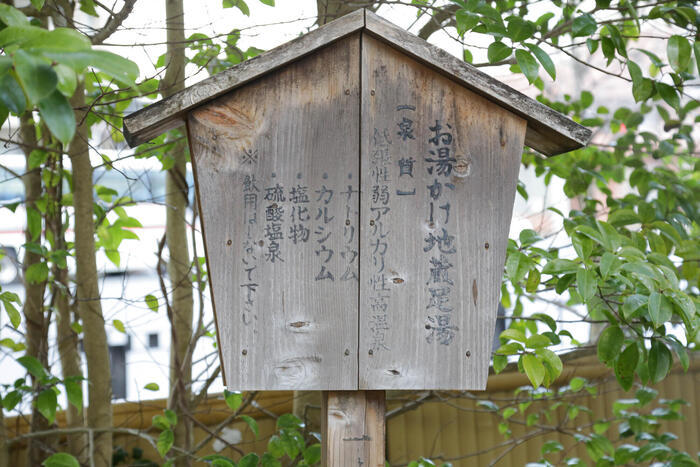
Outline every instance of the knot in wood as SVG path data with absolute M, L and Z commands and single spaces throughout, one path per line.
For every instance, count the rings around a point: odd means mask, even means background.
M 469 175 L 471 171 L 471 162 L 472 162 L 470 157 L 459 157 L 456 161 L 453 167 L 454 172 L 457 177 L 465 177 Z

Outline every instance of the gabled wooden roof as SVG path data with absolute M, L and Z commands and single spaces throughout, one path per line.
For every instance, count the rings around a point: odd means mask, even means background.
M 171 96 L 133 113 L 124 119 L 124 136 L 131 147 L 139 145 L 169 130 L 184 124 L 187 113 L 208 102 L 289 63 L 309 54 L 337 40 L 359 31 L 364 31 L 459 83 L 474 92 L 527 120 L 526 145 L 546 155 L 551 156 L 570 151 L 586 145 L 591 137 L 591 131 L 563 115 L 515 90 L 463 61 L 394 25 L 368 10 L 362 9 L 347 15 L 296 39 L 206 79 Z

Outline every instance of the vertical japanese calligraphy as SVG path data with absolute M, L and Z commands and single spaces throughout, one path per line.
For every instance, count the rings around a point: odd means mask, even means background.
M 241 289 L 242 311 L 241 317 L 244 325 L 248 325 L 256 318 L 255 313 L 255 300 L 258 286 L 255 271 L 258 267 L 254 235 L 257 224 L 257 214 L 259 189 L 256 185 L 255 175 L 245 175 L 244 181 L 242 189 L 243 195 L 243 221 L 245 234 L 243 244 L 242 266 L 244 283 L 240 284 Z
M 263 200 L 269 203 L 264 206 L 265 225 L 262 233 L 264 238 L 259 245 L 265 246 L 263 260 L 269 263 L 285 263 L 284 250 L 291 248 L 298 248 L 305 244 L 312 245 L 314 255 L 318 258 L 319 265 L 312 275 L 314 281 L 359 281 L 358 271 L 359 255 L 355 238 L 358 190 L 349 182 L 345 191 L 339 193 L 344 203 L 344 218 L 336 220 L 336 213 L 332 211 L 333 207 L 338 208 L 338 204 L 332 200 L 337 197 L 335 189 L 323 184 L 316 189 L 310 188 L 304 180 L 302 173 L 297 173 L 296 180 L 288 189 L 279 181 L 264 189 Z M 245 187 L 254 186 L 255 193 L 244 192 L 244 200 L 246 208 L 257 210 L 257 187 L 246 181 Z M 331 239 L 339 235 L 339 220 L 343 221 L 343 249 L 338 255 L 331 245 Z M 277 179 L 277 174 L 272 172 L 270 179 Z M 257 221 L 254 214 L 251 221 L 254 225 Z M 353 175 L 349 172 L 347 180 L 352 180 Z M 248 225 L 248 235 L 251 236 L 251 226 Z M 325 173 L 323 179 L 329 178 Z
M 436 120 L 434 125 L 429 126 L 428 153 L 424 158 L 426 172 L 430 181 L 426 187 L 429 201 L 428 224 L 431 230 L 425 237 L 423 251 L 428 255 L 428 279 L 426 283 L 428 295 L 427 312 L 425 327 L 427 331 L 426 340 L 429 344 L 436 342 L 441 345 L 450 345 L 459 329 L 452 322 L 452 312 L 451 297 L 455 285 L 450 276 L 456 250 L 454 235 L 450 235 L 450 198 L 455 189 L 455 185 L 449 181 L 456 160 L 452 153 L 453 137 L 450 124 Z
M 371 144 L 370 163 L 369 175 L 371 179 L 371 186 L 369 250 L 372 262 L 371 274 L 367 281 L 369 288 L 369 297 L 370 315 L 368 324 L 371 335 L 370 348 L 372 352 L 383 350 L 389 350 L 386 340 L 386 335 L 390 327 L 388 313 L 390 298 L 390 290 L 387 283 L 387 279 L 385 259 L 389 246 L 388 241 L 389 229 L 388 216 L 391 209 L 390 200 L 389 184 L 391 180 L 391 162 L 390 147 L 392 143 L 389 130 L 385 128 L 374 128 Z

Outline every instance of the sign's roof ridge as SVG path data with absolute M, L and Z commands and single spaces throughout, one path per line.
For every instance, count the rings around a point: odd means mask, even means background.
M 459 83 L 474 92 L 527 120 L 526 145 L 546 155 L 554 155 L 570 151 L 586 145 L 591 136 L 591 131 L 558 112 L 532 99 L 439 48 L 387 21 L 370 11 L 361 9 L 340 18 L 302 36 L 195 84 L 171 96 L 135 112 L 124 119 L 124 136 L 131 147 L 141 144 L 169 130 L 184 124 L 186 114 L 195 108 L 355 32 L 364 31 Z

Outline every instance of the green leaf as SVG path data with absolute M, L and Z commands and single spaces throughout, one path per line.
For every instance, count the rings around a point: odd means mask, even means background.
M 556 353 L 549 349 L 542 348 L 536 351 L 537 355 L 541 357 L 544 364 L 547 370 L 550 374 L 549 379 L 550 384 L 556 380 L 560 375 L 563 369 L 563 365 L 561 359 Z
M 321 446 L 318 442 L 309 446 L 303 451 L 303 455 L 304 459 L 309 466 L 317 464 L 321 461 Z
M 177 415 L 173 410 L 169 409 L 165 409 L 164 412 L 166 418 L 169 422 L 171 427 L 177 425 L 178 419 Z
M 4 409 L 9 411 L 14 409 L 21 400 L 22 398 L 21 394 L 17 390 L 7 393 L 2 399 L 2 405 Z
M 664 101 L 675 109 L 679 109 L 680 104 L 680 100 L 675 88 L 667 84 L 660 82 L 655 82 L 655 86 L 657 91 Z
M 608 364 L 617 358 L 624 342 L 624 334 L 622 330 L 618 325 L 607 327 L 601 334 L 597 346 L 597 352 L 599 360 L 604 363 Z
M 571 379 L 570 383 L 570 387 L 573 392 L 577 392 L 581 390 L 584 386 L 586 382 L 585 378 L 579 377 L 575 377 Z
M 38 395 L 36 405 L 37 403 L 37 409 L 49 422 L 50 425 L 54 422 L 57 405 L 57 398 L 56 393 L 53 388 L 49 388 L 44 390 Z
M 41 261 L 41 262 L 31 264 L 27 270 L 25 275 L 25 279 L 32 284 L 36 284 L 41 283 L 47 280 L 48 276 L 49 268 L 45 262 Z
M 157 443 L 157 449 L 162 458 L 169 452 L 173 445 L 174 441 L 174 434 L 171 429 L 167 429 L 162 431 L 158 438 Z
M 28 18 L 20 11 L 12 6 L 5 4 L 0 4 L 0 20 L 7 26 L 24 26 L 29 24 Z
M 71 142 L 74 135 L 76 126 L 74 113 L 67 98 L 59 91 L 59 90 L 55 90 L 52 94 L 41 101 L 38 106 L 41 117 L 53 135 L 65 145 Z
M 149 383 L 144 386 L 144 389 L 151 391 L 157 391 L 159 390 L 159 386 L 157 383 L 153 382 Z
M 694 53 L 696 61 L 696 66 L 698 74 L 700 74 L 700 41 L 694 41 L 693 46 Z
M 62 94 L 68 98 L 72 96 L 77 86 L 77 77 L 75 71 L 69 67 L 65 65 L 61 64 L 57 64 L 54 69 L 58 77 L 58 83 L 57 88 Z
M 256 420 L 251 417 L 247 415 L 240 415 L 240 417 L 250 428 L 253 432 L 256 438 L 259 436 L 259 428 Z
M 493 365 L 494 371 L 497 375 L 498 374 L 507 366 L 508 360 L 506 356 L 504 355 L 494 355 L 493 358 Z
M 556 71 L 554 63 L 546 52 L 538 46 L 526 44 L 527 46 L 534 54 L 545 70 L 550 76 L 554 81 L 556 78 Z
M 298 417 L 293 414 L 289 413 L 290 414 L 284 414 L 280 416 L 277 420 L 276 425 L 277 430 L 285 429 L 298 429 L 302 428 L 304 424 Z
M 47 161 L 48 157 L 48 152 L 41 150 L 33 150 L 30 154 L 27 164 L 29 170 L 35 169 L 39 167 Z M 41 225 L 41 217 L 37 210 L 39 224 L 36 226 L 34 226 L 31 233 L 40 231 Z
M 42 465 L 46 467 L 80 467 L 80 465 L 76 458 L 70 454 L 66 453 L 55 453 L 43 461 Z M 38 0 L 33 0 L 33 3 L 37 1 Z
M 545 369 L 543 365 L 538 358 L 534 355 L 530 354 L 522 355 L 522 365 L 525 371 L 525 372 L 533 386 L 536 388 L 540 386 L 544 378 L 545 374 Z
M 31 238 L 34 243 L 39 237 L 42 231 L 42 215 L 36 208 L 32 207 L 28 207 L 26 212 L 27 216 L 27 228 L 31 237 Z M 36 253 L 41 254 L 41 249 Z M 28 244 L 28 248 L 30 247 Z
M 71 51 L 90 50 L 91 45 L 90 41 L 85 35 L 74 29 L 70 28 L 57 28 L 42 34 L 38 34 L 27 41 L 23 43 L 23 48 L 41 53 L 51 51 Z
M 624 349 L 617 360 L 614 368 L 616 377 L 621 387 L 626 391 L 630 389 L 634 381 L 634 373 L 638 363 L 639 355 L 639 351 L 636 343 L 633 342 Z
M 21 315 L 14 305 L 9 301 L 3 300 L 3 303 L 7 314 L 11 324 L 17 330 L 21 321 Z
M 39 27 L 28 25 L 18 25 L 14 26 L 10 26 L 6 27 L 0 31 L 0 47 L 6 47 L 12 45 L 18 45 L 20 46 L 30 40 L 48 33 L 48 31 Z
M 514 16 L 509 19 L 507 28 L 508 36 L 513 42 L 521 42 L 527 39 L 529 39 L 536 30 L 535 24 L 518 16 Z
M 678 73 L 684 72 L 690 63 L 691 53 L 691 48 L 690 44 L 686 38 L 679 35 L 673 35 L 668 39 L 667 46 L 667 55 L 670 66 Z
M 572 26 L 572 36 L 575 37 L 585 36 L 589 36 L 595 33 L 597 29 L 597 23 L 593 16 L 589 14 L 584 14 L 574 19 Z
M 29 355 L 25 355 L 17 359 L 17 362 L 21 364 L 31 374 L 35 377 L 40 380 L 46 378 L 46 372 L 41 363 L 35 358 Z
M 560 442 L 556 441 L 551 441 L 551 440 L 544 443 L 541 448 L 541 455 L 544 456 L 544 455 L 549 453 L 563 451 L 564 447 Z
M 556 331 L 557 327 L 555 320 L 550 316 L 546 314 L 542 313 L 536 313 L 531 316 L 531 318 L 536 319 L 542 321 L 554 332 Z
M 671 368 L 672 360 L 672 355 L 669 349 L 663 343 L 658 340 L 653 340 L 651 346 L 649 353 L 648 362 L 649 373 L 652 383 L 656 384 L 665 378 Z
M 535 334 L 526 339 L 525 343 L 527 348 L 536 349 L 546 347 L 552 344 L 549 338 L 543 335 L 539 334 Z
M 613 42 L 610 38 L 606 36 L 601 39 L 601 45 L 603 54 L 607 59 L 607 63 L 609 66 L 615 56 L 615 46 Z
M 673 310 L 670 301 L 662 294 L 655 291 L 649 295 L 648 304 L 649 315 L 655 327 L 657 327 L 671 320 Z
M 71 67 L 77 73 L 82 73 L 88 66 L 99 70 L 111 77 L 131 87 L 135 87 L 135 81 L 139 74 L 138 66 L 133 62 L 120 56 L 110 52 L 99 50 L 80 50 L 82 51 L 50 52 L 45 52 L 43 55 L 53 60 Z
M 21 87 L 11 74 L 7 73 L 0 77 L 0 101 L 6 106 L 8 110 L 16 115 L 22 114 L 26 108 L 26 98 Z
M 473 56 L 470 50 L 469 50 L 465 48 L 463 51 L 463 60 L 468 63 L 473 63 Z
M 80 10 L 91 16 L 95 17 L 99 17 L 99 16 L 95 8 L 95 5 L 94 0 L 82 0 L 80 3 Z
M 231 392 L 225 389 L 224 394 L 225 402 L 230 409 L 235 412 L 240 406 L 242 402 L 242 394 L 239 392 Z
M 508 328 L 501 332 L 500 337 L 502 339 L 509 339 L 524 343 L 528 340 L 526 339 L 525 334 L 521 331 L 517 329 L 513 328 Z
M 579 269 L 576 274 L 577 282 L 577 289 L 579 293 L 585 301 L 588 301 L 594 296 L 597 289 L 597 279 L 596 274 L 592 271 L 585 269 Z
M 639 451 L 639 447 L 629 444 L 624 444 L 615 449 L 614 459 L 615 465 L 626 465 L 630 464 L 635 457 L 638 451 Z
M 45 0 L 31 0 L 31 2 L 35 9 L 40 10 L 43 6 L 45 2 Z
M 244 0 L 223 0 L 222 4 L 223 8 L 230 8 L 234 7 L 238 9 L 246 16 L 250 16 L 250 12 L 248 7 Z
M 526 291 L 529 293 L 535 293 L 540 283 L 541 275 L 538 269 L 534 268 L 530 270 L 526 284 Z
M 586 43 L 587 47 L 588 50 L 591 55 L 595 53 L 595 52 L 598 48 L 601 41 L 592 39 L 588 38 L 590 39 L 586 39 Z
M 601 274 L 604 279 L 608 277 L 611 273 L 615 271 L 620 262 L 619 261 L 616 255 L 612 254 L 606 251 L 601 257 L 599 264 Z
M 153 295 L 150 294 L 145 296 L 145 301 L 148 307 L 154 312 L 158 312 L 159 304 L 158 299 Z
M 260 2 L 266 5 L 274 7 L 275 5 L 275 0 L 260 0 Z
M 632 87 L 632 95 L 636 102 L 642 102 L 650 98 L 654 93 L 654 83 L 651 79 L 643 78 L 638 84 L 634 83 Z
M 71 404 L 78 409 L 78 413 L 80 413 L 82 409 L 83 405 L 83 401 L 82 384 L 80 381 L 76 381 L 66 380 L 64 384 L 66 391 L 66 395 L 69 402 Z
M 113 325 L 115 329 L 116 329 L 120 332 L 126 334 L 126 331 L 124 325 L 122 321 L 117 319 L 114 319 L 113 321 Z
M 35 56 L 28 53 L 21 49 L 15 53 L 14 60 L 14 67 L 20 82 L 30 102 L 35 104 L 51 94 L 56 88 L 58 81 L 57 75 L 51 66 Z
M 461 35 L 475 27 L 481 20 L 479 16 L 472 13 L 463 9 L 461 9 L 457 11 L 455 16 L 457 31 Z
M 516 60 L 520 68 L 523 73 L 527 78 L 530 83 L 532 83 L 536 80 L 538 75 L 539 65 L 532 55 L 526 50 L 518 49 L 515 53 Z
M 265 453 L 264 453 L 261 459 L 261 467 L 282 467 L 282 465 L 271 453 L 267 452 Z
M 249 453 L 240 459 L 238 463 L 238 467 L 257 467 L 259 459 L 258 455 L 254 453 Z
M 579 264 L 571 260 L 565 259 L 561 259 L 557 258 L 552 260 L 551 260 L 546 264 L 542 270 L 542 273 L 551 275 L 560 274 L 576 273 L 579 269 Z
M 636 311 L 648 302 L 648 297 L 645 295 L 637 294 L 633 294 L 624 299 L 624 302 L 622 308 L 623 314 L 626 319 L 630 319 L 634 316 L 634 312 Z
M 284 456 L 285 454 L 284 448 L 281 440 L 278 435 L 274 435 L 268 440 L 267 450 L 274 458 L 278 459 Z
M 667 340 L 670 345 L 677 355 L 684 371 L 687 371 L 689 367 L 689 358 L 688 353 L 685 347 L 677 340 L 671 335 Z
M 511 55 L 512 51 L 511 47 L 508 46 L 502 42 L 496 41 L 489 45 L 487 52 L 487 56 L 490 63 L 494 63 L 499 62 L 506 59 Z

